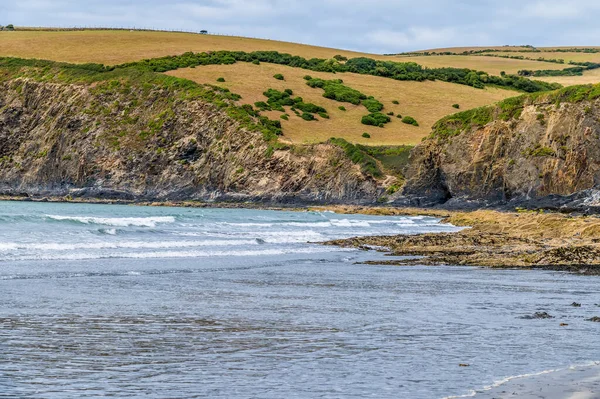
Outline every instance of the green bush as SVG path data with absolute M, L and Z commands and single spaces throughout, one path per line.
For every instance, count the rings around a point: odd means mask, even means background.
M 289 121 L 289 116 L 286 114 L 284 114 L 280 116 L 280 118 L 287 121 L 288 119 Z
M 397 100 L 393 100 L 392 103 L 396 105 L 399 105 L 399 101 Z
M 308 81 L 313 79 L 312 76 L 308 75 L 305 75 L 303 78 L 303 79 Z
M 225 79 L 223 77 L 219 77 L 217 80 L 217 82 L 222 82 L 220 83 L 225 82 Z
M 325 119 L 330 119 L 329 115 L 327 113 L 323 112 L 319 112 L 319 114 L 318 112 L 319 116 Z
M 415 126 L 419 126 L 418 122 L 412 117 L 410 116 L 405 116 L 402 120 L 403 123 L 408 124 Z
M 460 109 L 460 105 L 458 104 L 453 104 L 452 107 L 456 109 Z
M 387 115 L 390 116 L 394 116 L 394 112 L 392 111 L 390 112 L 388 112 Z
M 362 134 L 362 137 L 365 138 L 371 138 L 370 134 L 365 132 L 365 133 Z
M 338 109 L 342 111 L 346 111 L 346 108 L 343 106 L 339 106 Z
M 252 61 L 252 64 L 256 65 L 260 65 L 260 61 L 255 59 L 255 60 Z
M 381 113 L 377 112 L 376 113 L 372 113 L 363 117 L 361 121 L 362 124 L 367 125 L 382 127 L 387 123 L 391 121 L 390 117 Z
M 275 74 L 273 77 L 278 80 L 285 80 L 284 76 L 281 74 Z
M 264 101 L 258 101 L 260 102 L 255 102 L 255 104 L 254 104 L 259 110 L 264 111 L 269 111 L 273 109 Z
M 382 103 L 378 101 L 371 97 L 362 101 L 362 104 L 366 107 L 368 111 L 372 113 L 381 111 L 384 107 Z
M 320 88 L 325 91 L 323 97 L 341 102 L 347 102 L 355 105 L 359 105 L 363 99 L 367 99 L 367 96 L 360 92 L 343 85 L 342 80 L 334 80 L 312 79 L 306 82 L 308 86 L 314 88 Z
M 312 121 L 316 120 L 315 116 L 313 114 L 304 112 L 301 116 L 301 118 L 307 121 Z
M 402 119 L 402 115 L 401 114 L 397 114 L 396 116 L 398 119 Z

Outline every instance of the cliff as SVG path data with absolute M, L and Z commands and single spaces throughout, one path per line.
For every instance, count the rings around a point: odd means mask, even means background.
M 495 105 L 464 112 L 444 118 L 434 126 L 432 134 L 412 151 L 406 174 L 407 182 L 402 193 L 416 204 L 444 204 L 448 207 L 479 207 L 485 205 L 499 205 L 579 208 L 598 206 L 600 198 L 597 191 L 600 178 L 600 85 L 572 86 L 555 92 L 521 96 L 506 100 Z
M 0 64 L 0 195 L 52 196 L 137 200 L 195 200 L 317 203 L 322 202 L 374 202 L 383 191 L 377 180 L 347 158 L 343 149 L 330 143 L 306 146 L 288 146 L 280 143 L 268 129 L 270 123 L 234 105 L 236 98 L 226 91 L 213 87 L 204 87 L 179 79 L 133 71 L 96 73 L 90 69 L 30 63 L 24 66 L 5 61 L 5 69 Z

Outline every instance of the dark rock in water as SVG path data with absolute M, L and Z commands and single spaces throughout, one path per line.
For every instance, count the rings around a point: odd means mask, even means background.
M 596 317 L 598 316 L 594 317 L 593 317 L 587 320 L 588 321 L 600 323 L 600 317 Z
M 555 318 L 546 312 L 536 312 L 535 314 L 521 317 L 521 319 L 531 320 L 532 319 L 550 319 Z
M 569 326 L 569 324 L 565 323 L 561 323 L 560 326 L 562 327 Z
M 459 364 L 459 367 L 470 367 L 470 365 L 468 364 Z
M 570 305 L 573 307 L 581 307 L 582 305 L 580 303 L 574 302 Z

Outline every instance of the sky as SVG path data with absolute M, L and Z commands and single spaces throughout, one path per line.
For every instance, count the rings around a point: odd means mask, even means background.
M 374 53 L 394 53 L 444 47 L 486 45 L 522 45 L 549 46 L 572 45 L 600 45 L 600 0 L 456 0 L 452 1 L 428 0 L 230 0 L 0 0 L 0 25 L 71 27 L 118 27 L 197 31 L 204 29 L 214 33 L 280 40 Z

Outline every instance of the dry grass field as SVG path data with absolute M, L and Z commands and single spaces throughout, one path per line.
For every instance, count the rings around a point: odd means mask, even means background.
M 330 58 L 337 54 L 344 55 L 348 57 L 369 56 L 373 58 L 388 59 L 388 57 L 278 41 L 226 36 L 220 36 L 170 32 L 92 30 L 90 31 L 0 31 L 0 56 L 11 56 L 23 58 L 34 58 L 75 63 L 84 63 L 91 62 L 111 65 L 170 55 L 177 55 L 190 51 L 197 52 L 221 50 L 250 51 L 277 51 L 309 58 Z
M 319 142 L 334 137 L 342 137 L 352 142 L 374 145 L 386 145 L 417 144 L 422 138 L 430 133 L 430 126 L 444 116 L 458 111 L 451 106 L 457 102 L 463 110 L 489 104 L 517 94 L 513 91 L 494 89 L 481 90 L 466 86 L 442 82 L 404 82 L 378 77 L 348 73 L 344 74 L 321 73 L 290 67 L 264 63 L 257 65 L 246 63 L 240 63 L 232 65 L 214 65 L 174 71 L 167 73 L 173 76 L 182 77 L 201 83 L 210 83 L 225 87 L 242 96 L 241 103 L 253 104 L 258 101 L 267 101 L 262 93 L 270 88 L 282 91 L 287 88 L 294 90 L 294 95 L 303 97 L 306 102 L 311 102 L 327 109 L 330 115 L 330 120 L 319 118 L 319 121 L 305 121 L 289 111 L 290 121 L 282 121 L 285 139 L 295 143 Z M 369 112 L 362 105 L 358 106 L 327 99 L 322 96 L 324 90 L 309 88 L 303 78 L 306 74 L 325 79 L 342 79 L 347 86 L 373 96 L 385 105 L 384 113 L 392 111 L 396 114 L 413 116 L 419 123 L 420 127 L 404 124 L 394 116 L 391 123 L 382 128 L 363 125 L 360 121 Z M 266 113 L 272 118 L 279 118 L 283 113 L 274 111 Z M 282 73 L 286 80 L 280 81 L 273 78 L 276 73 Z M 363 132 L 370 133 L 371 139 L 361 137 Z M 216 83 L 219 77 L 225 78 L 226 83 Z M 342 105 L 348 110 L 343 112 L 337 108 Z M 398 101 L 400 105 L 393 105 L 394 100 Z
M 389 58 L 399 62 L 415 62 L 421 65 L 432 68 L 448 67 L 463 68 L 467 68 L 486 72 L 493 75 L 499 75 L 503 70 L 508 74 L 516 74 L 519 70 L 528 69 L 562 69 L 567 66 L 551 63 L 527 60 L 519 60 L 496 57 L 479 56 L 475 55 L 471 56 L 453 55 L 437 55 L 433 56 L 393 56 Z

